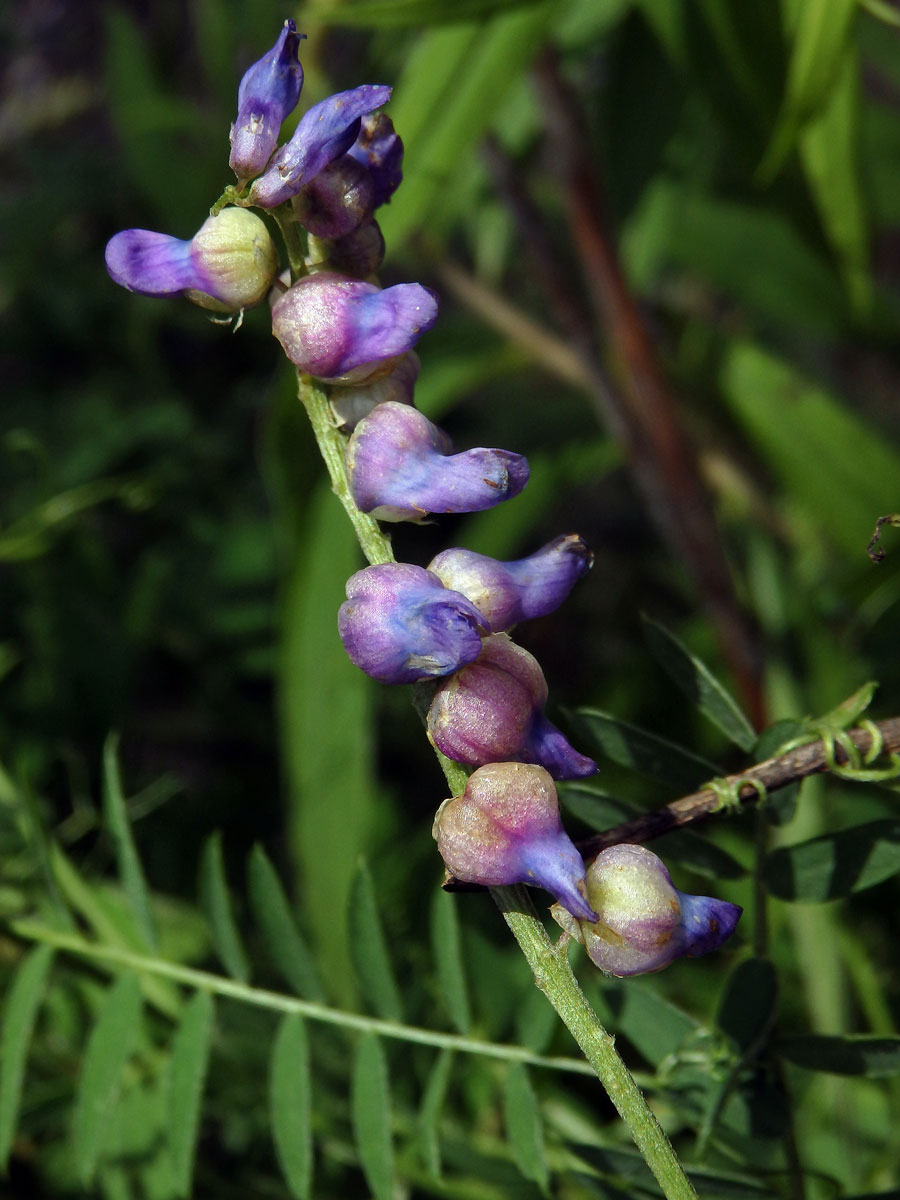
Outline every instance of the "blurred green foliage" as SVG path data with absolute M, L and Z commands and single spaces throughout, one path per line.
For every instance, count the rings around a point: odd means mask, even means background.
M 345 577 L 362 563 L 333 500 L 262 308 L 234 334 L 189 305 L 118 293 L 103 270 L 103 244 L 119 228 L 142 225 L 189 237 L 227 181 L 228 130 L 241 71 L 270 45 L 285 12 L 267 0 L 151 5 L 91 0 L 77 10 L 24 0 L 0 13 L 3 38 L 0 348 L 4 397 L 0 445 L 0 973 L 4 986 L 0 1139 L 8 1196 L 296 1196 L 585 1197 L 659 1194 L 596 1084 L 582 1073 L 526 1064 L 573 1053 L 485 896 L 433 897 L 441 875 L 429 828 L 445 786 L 403 690 L 381 689 L 346 663 L 333 624 Z M 406 144 L 405 182 L 385 213 L 386 283 L 413 278 L 443 290 L 446 265 L 463 267 L 488 299 L 477 311 L 444 294 L 441 322 L 423 341 L 418 403 L 464 444 L 507 445 L 532 459 L 532 484 L 503 510 L 395 533 L 397 557 L 422 563 L 448 544 L 512 558 L 571 528 L 596 547 L 596 568 L 565 609 L 518 634 L 542 661 L 560 722 L 577 705 L 601 772 L 565 795 L 572 830 L 588 833 L 753 760 L 726 659 L 689 568 L 672 555 L 587 390 L 558 375 L 524 320 L 566 344 L 578 334 L 557 316 L 528 238 L 481 149 L 490 136 L 539 216 L 576 309 L 590 312 L 559 173 L 560 145 L 533 69 L 550 51 L 577 98 L 629 287 L 639 302 L 714 503 L 737 594 L 762 631 L 764 700 L 772 722 L 827 710 L 872 677 L 880 681 L 874 716 L 900 713 L 900 540 L 887 526 L 878 567 L 864 552 L 877 518 L 900 508 L 900 32 L 878 0 L 530 0 L 318 0 L 293 14 L 304 31 L 305 104 L 366 79 L 395 85 L 390 111 Z M 681 885 L 722 894 L 746 906 L 740 939 L 710 960 L 677 963 L 661 978 L 617 982 L 578 972 L 705 1196 L 865 1196 L 900 1189 L 899 983 L 893 931 L 900 868 L 895 787 L 817 779 L 769 824 L 744 813 L 659 842 Z M 528 1051 L 515 1062 L 300 1020 L 291 996 Z M 110 950 L 112 957 L 30 950 L 25 923 Z M 119 971 L 130 953 L 209 975 Z M 859 872 L 840 885 L 848 853 Z

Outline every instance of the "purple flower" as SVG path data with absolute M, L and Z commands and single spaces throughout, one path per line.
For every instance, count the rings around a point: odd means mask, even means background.
M 374 185 L 371 174 L 348 153 L 328 165 L 298 191 L 291 201 L 296 219 L 310 233 L 319 238 L 338 239 L 351 233 L 370 219 L 374 208 Z
M 291 198 L 326 166 L 349 150 L 357 138 L 361 118 L 381 107 L 390 98 L 391 87 L 365 84 L 353 89 L 333 95 L 315 105 L 303 114 L 290 141 L 278 150 L 264 174 L 253 183 L 249 195 L 249 203 L 264 208 L 271 208 Z
M 449 587 L 467 596 L 483 613 L 492 632 L 502 632 L 523 620 L 543 616 L 555 610 L 565 599 L 576 582 L 591 569 L 594 555 L 578 535 L 571 534 L 558 537 L 530 556 L 514 562 L 501 562 L 462 548 L 449 549 L 437 555 L 428 566 Z
M 299 45 L 302 35 L 297 35 L 295 21 L 287 19 L 274 47 L 246 71 L 239 86 L 237 116 L 230 133 L 231 151 L 229 164 L 241 183 L 252 178 L 264 170 L 274 151 L 282 122 L 296 107 L 303 84 L 303 71 L 298 59 Z
M 359 368 L 401 355 L 411 349 L 422 332 L 430 328 L 437 316 L 437 300 L 432 292 L 417 284 L 400 284 L 383 290 L 372 284 L 328 272 L 318 272 L 297 281 L 272 307 L 273 330 L 290 360 L 306 373 L 326 379 L 344 376 Z
M 316 250 L 316 257 L 313 261 L 328 265 L 333 271 L 371 282 L 384 258 L 385 242 L 378 223 L 374 220 L 370 220 L 340 239 L 323 241 L 315 246 L 317 239 L 310 238 L 310 251 Z
M 658 971 L 680 956 L 699 956 L 718 949 L 734 931 L 743 909 L 726 901 L 681 893 L 673 886 L 667 868 L 657 856 L 643 846 L 623 843 L 603 850 L 588 867 L 586 878 L 588 900 L 599 915 L 596 921 L 577 920 L 564 908 L 554 907 L 551 913 L 564 930 L 585 946 L 592 961 L 606 973 L 621 977 Z
M 376 208 L 388 202 L 402 180 L 403 144 L 390 119 L 384 112 L 363 117 L 358 137 L 347 152 L 368 169 L 373 179 L 375 196 L 374 201 Z
M 430 513 L 456 513 L 481 511 L 517 495 L 528 481 L 528 462 L 523 456 L 505 450 L 480 448 L 449 455 L 446 436 L 421 413 L 406 405 L 387 403 L 379 405 L 356 428 L 347 447 L 348 476 L 354 497 L 360 509 L 386 521 L 418 520 Z
M 277 253 L 265 223 L 259 216 L 243 208 L 228 207 L 216 216 L 207 219 L 192 239 L 184 240 L 148 230 L 130 229 L 118 233 L 108 242 L 105 255 L 107 270 L 114 281 L 128 290 L 155 297 L 184 293 L 196 304 L 219 311 L 235 311 L 258 304 L 267 293 L 277 270 Z
M 427 716 L 428 738 L 447 758 L 475 766 L 509 760 L 540 764 L 554 779 L 574 779 L 595 773 L 597 763 L 576 751 L 557 728 L 542 713 L 548 696 L 546 683 L 537 659 L 502 633 L 485 638 L 480 657 L 439 684 Z
M 493 886 L 523 883 L 539 885 L 555 896 L 572 919 L 593 921 L 598 917 L 584 897 L 585 870 L 582 858 L 561 825 L 556 789 L 548 773 L 539 766 L 505 762 L 484 766 L 470 776 L 463 794 L 445 801 L 436 814 L 433 831 L 441 855 L 449 872 L 461 881 Z
M 350 577 L 346 586 L 347 599 L 338 613 L 338 630 L 345 649 L 352 662 L 372 677 L 387 683 L 402 684 L 445 675 L 474 660 L 481 651 L 482 616 L 466 598 L 447 589 L 425 569 L 411 564 L 392 563 L 368 567 Z

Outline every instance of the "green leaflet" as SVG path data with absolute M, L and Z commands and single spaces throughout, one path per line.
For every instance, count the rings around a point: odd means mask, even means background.
M 26 1063 L 34 1027 L 54 957 L 54 951 L 48 946 L 37 946 L 25 956 L 17 969 L 4 1001 L 5 1012 L 0 1043 L 0 1144 L 0 1173 L 6 1170 L 15 1132 L 22 1095 Z
M 119 874 L 138 932 L 149 950 L 155 950 L 158 944 L 150 905 L 150 897 L 133 836 L 124 798 L 118 761 L 118 735 L 110 734 L 105 741 L 103 751 L 103 801 L 104 819 L 114 841 Z
M 363 1172 L 376 1200 L 392 1200 L 394 1170 L 391 1125 L 391 1097 L 386 1059 L 380 1038 L 373 1034 L 364 1034 L 357 1044 L 354 1058 L 351 1095 L 352 1124 Z
M 657 735 L 614 717 L 598 709 L 584 708 L 575 711 L 590 736 L 595 750 L 621 765 L 680 790 L 690 790 L 718 774 L 718 767 L 689 751 Z
M 204 843 L 200 863 L 200 897 L 202 906 L 211 924 L 216 951 L 229 974 L 242 982 L 249 982 L 250 968 L 234 918 L 224 866 L 220 833 L 213 833 Z
M 544 1155 L 542 1125 L 537 1101 L 527 1068 L 522 1064 L 516 1064 L 510 1068 L 504 1079 L 503 1092 L 504 1118 L 508 1137 L 515 1162 L 524 1177 L 537 1183 L 543 1195 L 549 1195 L 550 1172 Z
M 794 1064 L 810 1070 L 839 1075 L 864 1075 L 870 1078 L 881 1078 L 896 1075 L 900 1070 L 900 1037 L 860 1035 L 798 1035 L 778 1039 L 776 1047 L 780 1054 Z
M 76 1176 L 86 1186 L 93 1179 L 104 1144 L 110 1116 L 120 1088 L 122 1072 L 136 1042 L 141 1011 L 140 985 L 135 974 L 127 973 L 121 976 L 107 993 L 97 1020 L 89 1036 L 75 1099 L 71 1141 Z
M 761 180 L 769 181 L 777 174 L 791 150 L 802 126 L 820 107 L 834 84 L 848 46 L 857 0 L 800 0 L 792 6 L 794 18 L 793 44 L 782 108 L 765 155 L 757 171 Z
M 768 854 L 763 862 L 762 877 L 768 891 L 781 899 L 804 902 L 820 902 L 846 896 L 873 886 L 900 872 L 900 820 L 879 820 L 855 826 L 839 832 L 826 834 L 792 846 L 782 847 Z
M 380 917 L 372 877 L 365 862 L 360 860 L 352 883 L 347 917 L 349 943 L 362 994 L 379 1016 L 389 1020 L 403 1021 L 402 1003 Z
M 172 1163 L 173 1178 L 177 1196 L 186 1198 L 191 1196 L 196 1145 L 215 1014 L 212 995 L 198 990 L 186 1005 L 172 1043 L 167 1114 L 168 1122 L 168 1140 Z
M 419 1111 L 417 1123 L 418 1141 L 423 1161 L 430 1175 L 438 1179 L 441 1174 L 441 1155 L 439 1125 L 455 1061 L 453 1052 L 445 1049 L 438 1054 L 430 1071 Z
M 320 1002 L 325 1002 L 325 993 L 309 949 L 298 928 L 288 900 L 274 867 L 261 846 L 257 844 L 252 850 L 248 860 L 248 881 L 249 897 L 255 918 L 274 964 L 285 981 L 302 997 Z
M 746 752 L 753 747 L 757 736 L 749 721 L 732 696 L 700 659 L 690 653 L 680 640 L 663 626 L 647 616 L 643 616 L 644 633 L 651 651 L 678 687 L 729 739 Z
M 269 1106 L 272 1134 L 279 1163 L 291 1194 L 299 1200 L 308 1200 L 312 1195 L 313 1148 L 311 1119 L 312 1111 L 311 1084 L 308 1040 L 305 1023 L 300 1015 L 290 1014 L 281 1019 L 272 1047 L 269 1070 Z
M 452 1021 L 459 1033 L 468 1034 L 471 1024 L 471 1011 L 461 949 L 460 930 L 456 896 L 435 888 L 431 908 L 431 939 L 434 962 L 442 997 Z

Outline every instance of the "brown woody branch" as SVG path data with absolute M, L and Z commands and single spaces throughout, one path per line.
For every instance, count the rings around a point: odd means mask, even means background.
M 578 849 L 587 861 L 608 846 L 622 842 L 645 842 L 673 830 L 706 818 L 721 807 L 721 797 L 712 788 L 704 788 L 655 810 L 648 812 L 578 843 Z M 761 784 L 767 793 L 781 789 L 808 776 L 824 772 L 829 769 L 825 743 L 819 740 L 808 743 L 759 763 L 737 774 L 723 777 L 723 782 L 733 788 L 742 806 L 760 801 L 760 793 L 751 781 Z M 900 716 L 874 723 L 883 739 L 882 754 L 888 754 L 900 751 Z M 848 730 L 846 735 L 864 757 L 872 746 L 872 735 L 863 728 Z M 839 765 L 849 763 L 848 754 L 836 743 L 833 760 Z
M 720 795 L 712 788 L 704 788 L 576 843 L 578 849 L 587 863 L 608 846 L 623 843 L 642 843 L 705 819 L 720 809 L 722 803 Z M 754 765 L 739 773 L 722 777 L 722 782 L 733 789 L 743 808 L 761 800 L 759 789 L 751 781 L 761 784 L 767 794 L 782 789 L 809 776 L 827 771 L 830 765 L 825 743 L 818 739 Z M 900 716 L 873 723 L 881 738 L 881 756 L 900 752 Z M 863 757 L 873 747 L 873 736 L 868 730 L 853 728 L 846 735 Z M 448 877 L 442 886 L 449 891 L 471 891 L 484 890 L 479 886 Z M 850 763 L 848 755 L 838 743 L 834 745 L 834 761 L 839 765 Z

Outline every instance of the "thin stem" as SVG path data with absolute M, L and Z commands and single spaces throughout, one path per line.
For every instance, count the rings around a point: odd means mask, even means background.
M 347 513 L 367 561 L 372 565 L 395 562 L 391 544 L 374 518 L 361 512 L 355 503 L 348 484 L 345 463 L 346 438 L 335 426 L 324 391 L 308 376 L 298 371 L 298 395 L 308 414 L 317 443 L 330 477 L 332 489 Z
M 173 982 L 257 1007 L 301 1016 L 310 1020 L 407 1042 L 527 1064 L 552 1070 L 589 1075 L 595 1074 L 592 1067 L 579 1059 L 560 1056 L 541 1056 L 524 1047 L 503 1045 L 422 1028 L 341 1010 L 241 983 L 215 974 L 112 946 L 88 942 L 84 938 L 26 920 L 10 922 L 10 929 L 21 938 L 55 947 L 63 952 L 133 970 L 138 973 L 167 978 Z

